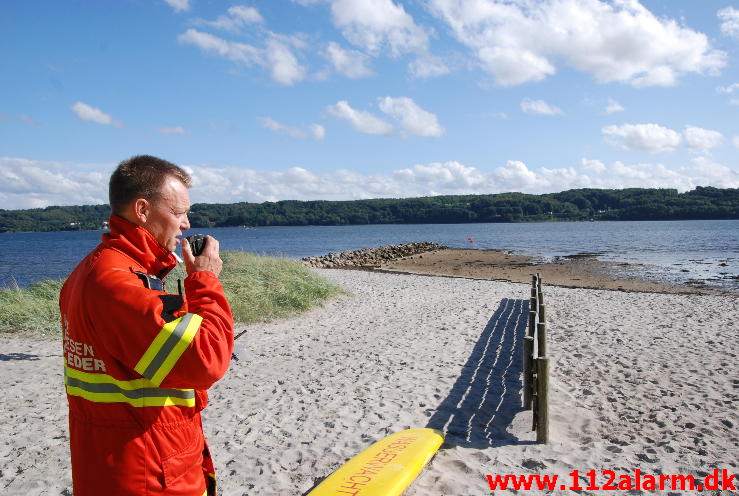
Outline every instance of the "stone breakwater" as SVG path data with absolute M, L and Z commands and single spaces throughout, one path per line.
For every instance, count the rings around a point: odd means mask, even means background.
M 438 243 L 428 242 L 415 242 L 403 244 L 383 246 L 337 253 L 330 253 L 326 255 L 319 256 L 307 257 L 301 259 L 302 263 L 310 267 L 328 268 L 337 267 L 360 266 L 379 266 L 386 262 L 434 250 L 446 249 L 447 247 Z

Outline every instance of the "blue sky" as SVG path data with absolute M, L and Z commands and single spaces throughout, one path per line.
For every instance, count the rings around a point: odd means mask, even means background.
M 9 1 L 0 7 L 0 209 L 106 203 L 108 175 L 119 161 L 136 154 L 153 154 L 184 166 L 194 175 L 193 202 L 220 202 L 399 197 L 515 191 L 542 193 L 574 188 L 670 187 L 685 191 L 701 185 L 739 188 L 739 5 L 732 1 L 468 0 L 258 0 L 246 1 L 185 0 Z

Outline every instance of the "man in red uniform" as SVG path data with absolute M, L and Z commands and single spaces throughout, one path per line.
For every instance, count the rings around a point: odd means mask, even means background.
M 222 269 L 218 241 L 208 236 L 202 254 L 194 257 L 187 241 L 181 245 L 186 272 L 185 295 L 165 293 L 162 279 L 177 263 L 173 254 L 183 230 L 190 229 L 188 218 L 190 176 L 178 166 L 152 156 L 138 156 L 122 162 L 111 176 L 109 193 L 112 210 L 109 233 L 103 234 L 102 241 L 74 270 L 61 290 L 60 303 L 64 336 L 65 381 L 68 403 L 73 486 L 75 496 L 154 495 L 200 496 L 215 494 L 215 477 L 199 414 L 208 402 L 206 390 L 226 373 L 233 348 L 233 318 L 218 277 Z

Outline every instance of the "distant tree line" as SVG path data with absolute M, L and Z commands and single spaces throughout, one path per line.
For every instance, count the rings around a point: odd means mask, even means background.
M 256 203 L 215 204 L 193 204 L 189 218 L 193 227 L 339 225 L 366 224 L 393 224 L 568 221 L 599 220 L 678 220 L 701 219 L 739 219 L 739 189 L 729 188 L 698 187 L 690 192 L 679 193 L 674 189 L 650 189 L 634 188 L 617 190 L 595 189 L 579 189 L 540 195 L 513 193 L 482 195 L 454 195 L 399 199 L 379 199 L 344 201 L 285 201 Z M 21 210 L 0 210 L 0 232 L 27 231 L 90 230 L 104 228 L 111 209 L 106 205 L 90 206 L 68 206 Z

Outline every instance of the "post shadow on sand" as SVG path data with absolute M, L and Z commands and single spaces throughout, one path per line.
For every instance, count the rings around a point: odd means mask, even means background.
M 534 441 L 521 441 L 506 430 L 516 414 L 522 410 L 522 382 L 521 377 L 523 366 L 522 349 L 528 321 L 529 300 L 506 299 L 502 300 L 481 334 L 460 376 L 429 421 L 427 427 L 442 431 L 445 436 L 446 444 L 477 449 L 512 444 L 530 444 Z
M 41 358 L 37 355 L 22 353 L 9 353 L 5 354 L 0 352 L 0 361 L 26 360 L 38 360 Z

